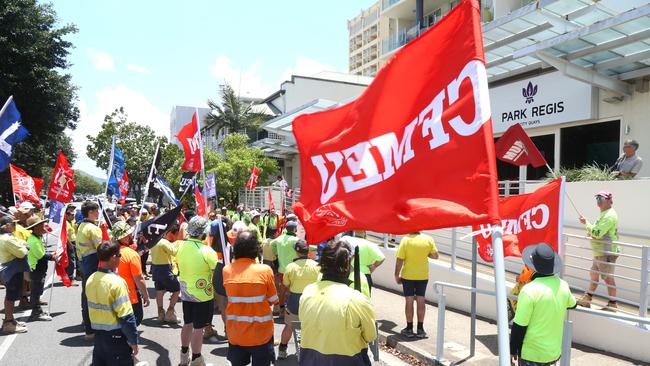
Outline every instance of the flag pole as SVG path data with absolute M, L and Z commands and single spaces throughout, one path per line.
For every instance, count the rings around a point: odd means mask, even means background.
M 110 156 L 107 174 L 107 179 L 106 183 L 105 192 L 104 194 L 107 200 L 108 200 L 107 194 L 110 177 L 112 173 L 114 160 L 115 139 L 114 135 L 112 138 L 112 143 Z
M 495 286 L 497 314 L 499 366 L 510 366 L 509 336 L 507 308 L 507 301 L 505 277 L 505 273 L 504 252 L 502 236 L 503 231 L 500 225 L 493 226 L 492 237 L 492 247 L 494 251 L 493 259 L 494 267 Z
M 148 196 L 149 191 L 149 187 L 157 157 L 159 153 L 159 142 L 156 147 L 156 151 L 154 157 L 147 181 L 145 187 L 145 191 L 142 202 L 142 207 L 145 208 L 146 200 Z M 138 213 L 134 232 L 133 237 L 137 242 L 137 236 L 140 230 L 140 220 L 142 214 Z
M 0 116 L 2 116 L 8 107 L 10 103 L 13 99 L 13 95 L 10 95 L 0 111 Z
M 205 184 L 206 180 L 205 175 L 205 170 L 203 152 L 203 146 L 201 132 L 200 118 L 198 108 L 195 108 L 196 117 L 197 123 L 197 128 L 199 140 L 199 150 L 201 162 L 201 169 L 202 179 L 204 190 L 205 194 Z M 204 197 L 203 202 L 204 208 L 206 219 L 209 215 L 208 210 L 207 201 Z
M 583 216 L 581 212 L 580 212 L 575 204 L 569 194 L 565 192 L 565 195 L 568 199 L 574 209 L 579 216 Z M 549 165 L 550 164 L 546 163 L 546 166 L 549 171 L 555 180 L 557 177 L 557 176 L 554 171 Z

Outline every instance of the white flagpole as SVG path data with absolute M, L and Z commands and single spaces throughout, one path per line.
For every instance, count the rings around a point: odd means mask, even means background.
M 495 283 L 496 301 L 497 312 L 498 342 L 499 366 L 510 366 L 510 361 L 509 338 L 507 308 L 507 299 L 505 283 L 505 275 L 504 252 L 502 236 L 503 231 L 500 225 L 493 226 L 492 237 L 492 245 L 494 252 L 493 258 Z
M 7 100 L 0 111 L 0 116 L 2 116 L 8 107 L 8 106 L 13 99 L 13 98 L 12 94 Z
M 107 178 L 105 190 L 105 196 L 108 202 L 107 192 L 111 174 L 112 174 L 114 160 L 115 142 L 115 137 L 112 138 L 112 143 L 110 156 L 107 174 Z
M 204 162 L 203 151 L 203 147 L 201 133 L 200 117 L 199 115 L 198 108 L 195 108 L 196 117 L 197 123 L 197 128 L 199 140 L 199 148 L 201 164 L 201 171 L 204 190 L 204 196 L 203 200 L 204 208 L 206 218 L 209 216 L 207 203 L 207 199 L 205 197 L 205 182 L 206 182 Z
M 159 151 L 159 146 L 160 144 L 158 142 L 154 156 L 153 160 L 148 177 L 147 184 L 146 182 L 144 195 L 142 203 L 144 208 L 144 206 L 148 197 L 149 190 L 149 186 L 153 180 L 154 179 L 153 174 L 154 169 L 156 161 L 158 157 Z

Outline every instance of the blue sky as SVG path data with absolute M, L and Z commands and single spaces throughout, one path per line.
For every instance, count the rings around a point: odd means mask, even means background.
M 106 173 L 95 167 L 94 162 L 85 155 L 86 135 L 98 133 L 104 115 L 123 105 L 133 121 L 152 126 L 158 134 L 169 136 L 169 115 L 173 105 L 204 105 L 207 98 L 218 99 L 217 87 L 226 80 L 236 88 L 241 84 L 241 95 L 265 96 L 279 88 L 280 83 L 291 73 L 310 74 L 325 70 L 347 72 L 348 48 L 347 19 L 354 17 L 364 8 L 372 4 L 372 0 L 331 0 L 318 2 L 293 0 L 271 1 L 213 1 L 204 0 L 172 1 L 168 0 L 103 1 L 57 0 L 53 2 L 61 24 L 74 23 L 80 32 L 68 38 L 75 46 L 69 57 L 74 84 L 80 88 L 78 92 L 81 121 L 78 130 L 71 132 L 78 155 L 75 167 L 101 177 Z

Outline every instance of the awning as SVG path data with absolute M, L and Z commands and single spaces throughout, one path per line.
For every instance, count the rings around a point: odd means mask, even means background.
M 501 80 L 530 71 L 550 66 L 559 70 L 569 77 L 580 80 L 622 96 L 632 94 L 632 85 L 624 81 L 650 75 L 650 4 L 621 13 L 617 13 L 602 6 L 598 1 L 584 0 L 540 0 L 482 26 L 489 82 Z
M 325 99 L 317 99 L 308 103 L 268 121 L 261 125 L 261 128 L 275 134 L 293 139 L 292 128 L 292 123 L 295 118 L 301 115 L 321 111 L 332 108 L 338 105 L 338 102 Z

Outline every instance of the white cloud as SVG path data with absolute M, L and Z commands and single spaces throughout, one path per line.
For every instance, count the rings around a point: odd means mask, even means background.
M 293 66 L 286 68 L 279 76 L 275 75 L 267 75 L 262 73 L 262 65 L 261 61 L 257 61 L 251 65 L 243 68 L 235 65 L 231 59 L 220 54 L 209 68 L 211 75 L 217 79 L 220 84 L 225 82 L 229 84 L 243 96 L 256 97 L 265 97 L 274 91 L 278 89 L 281 83 L 290 79 L 291 75 L 297 75 L 310 76 L 323 71 L 336 71 L 335 67 L 328 65 L 307 57 L 297 57 Z
M 126 66 L 127 70 L 128 70 L 133 72 L 145 74 L 149 74 L 150 72 L 150 70 L 144 66 L 132 63 L 130 63 Z
M 107 53 L 95 50 L 94 48 L 87 49 L 87 53 L 93 64 L 96 69 L 100 71 L 115 71 L 115 67 L 113 59 L 111 55 Z
M 80 122 L 76 130 L 68 132 L 72 138 L 77 157 L 74 167 L 103 178 L 107 173 L 96 167 L 95 162 L 86 155 L 86 149 L 88 142 L 87 135 L 95 136 L 100 131 L 105 115 L 110 114 L 113 110 L 122 106 L 129 117 L 129 121 L 134 121 L 150 127 L 159 135 L 169 137 L 169 116 L 159 110 L 142 94 L 124 85 L 105 88 L 96 93 L 95 109 L 90 110 L 86 101 L 80 100 L 79 104 L 80 114 Z

